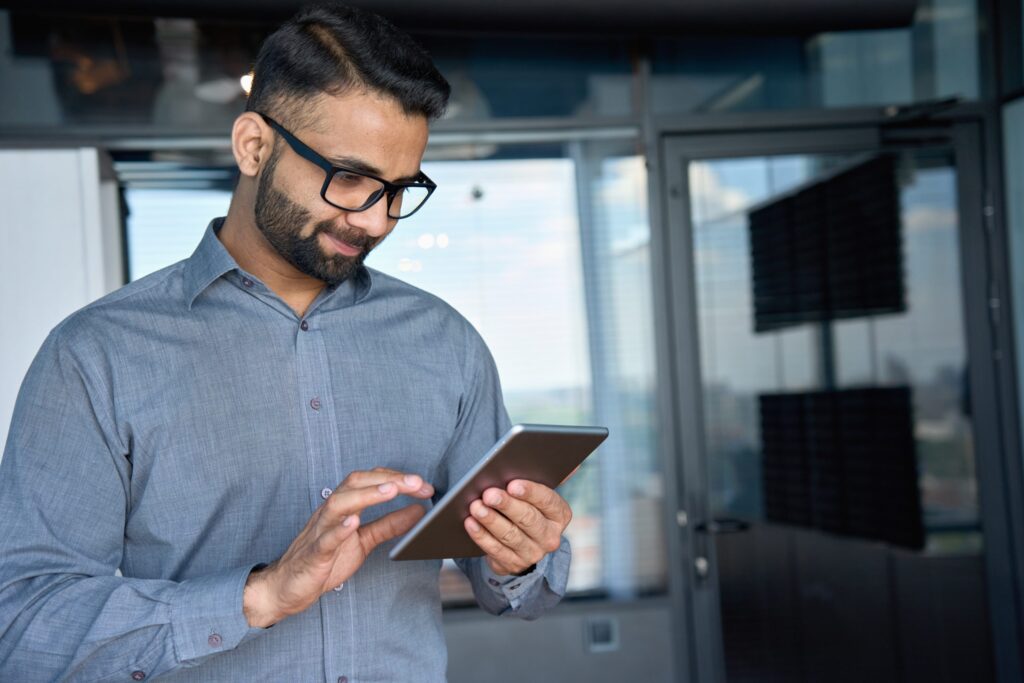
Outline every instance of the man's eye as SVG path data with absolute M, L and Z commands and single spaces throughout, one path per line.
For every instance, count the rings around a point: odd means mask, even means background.
M 343 172 L 339 172 L 334 175 L 333 181 L 344 184 L 358 184 L 366 180 L 366 178 L 356 174 Z

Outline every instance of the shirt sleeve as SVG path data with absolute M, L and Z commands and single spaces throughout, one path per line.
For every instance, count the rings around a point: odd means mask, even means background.
M 464 365 L 464 391 L 454 435 L 447 452 L 447 482 L 457 481 L 512 427 L 503 400 L 498 373 L 492 357 L 479 335 L 467 323 L 466 361 Z M 564 536 L 559 549 L 545 556 L 529 574 L 523 577 L 496 576 L 482 557 L 455 559 L 456 563 L 470 581 L 476 599 L 481 608 L 492 614 L 529 619 L 536 619 L 559 602 L 565 594 L 571 559 L 571 547 Z
M 98 369 L 97 357 L 71 349 L 62 339 L 63 323 L 50 334 L 31 365 L 18 396 L 0 470 L 0 681 L 118 681 L 145 680 L 180 667 L 193 666 L 266 631 L 249 627 L 242 610 L 242 594 L 251 565 L 182 581 L 134 578 L 114 575 L 121 564 L 131 481 L 130 451 L 115 426 L 110 386 Z
M 560 602 L 565 593 L 571 558 L 571 551 L 568 539 L 563 536 L 559 549 L 541 559 L 534 570 L 522 577 L 512 575 L 500 576 L 495 574 L 483 558 L 462 559 L 456 561 L 470 580 L 477 600 L 483 609 L 493 614 L 516 617 L 528 620 L 536 619 Z

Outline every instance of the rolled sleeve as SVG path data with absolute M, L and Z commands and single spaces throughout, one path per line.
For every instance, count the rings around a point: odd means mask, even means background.
M 494 573 L 483 557 L 457 561 L 471 583 L 477 601 L 484 610 L 496 615 L 507 616 L 531 620 L 537 618 L 560 602 L 566 592 L 571 561 L 571 547 L 567 538 L 563 536 L 559 549 L 544 556 L 530 573 L 520 577 L 512 575 L 499 576 Z

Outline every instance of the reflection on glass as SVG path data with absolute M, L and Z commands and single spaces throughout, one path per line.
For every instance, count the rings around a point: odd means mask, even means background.
M 779 157 L 695 162 L 690 169 L 701 324 L 700 329 L 706 400 L 707 439 L 716 512 L 724 515 L 764 517 L 759 464 L 758 395 L 865 387 L 908 386 L 912 389 L 914 443 L 930 550 L 954 549 L 944 537 L 950 534 L 973 549 L 980 542 L 969 407 L 965 393 L 966 348 L 964 340 L 959 273 L 955 171 L 944 157 L 921 155 L 900 160 L 899 216 L 902 227 L 903 288 L 907 299 L 905 311 L 833 320 L 828 347 L 823 347 L 819 324 L 793 325 L 774 333 L 755 333 L 749 211 L 814 179 L 864 161 L 855 157 Z M 824 349 L 830 349 L 834 385 L 827 385 Z
M 979 100 L 979 20 L 976 0 L 921 0 L 915 23 L 909 28 L 781 37 L 690 37 L 652 41 L 650 48 L 629 39 L 537 36 L 485 36 L 424 34 L 419 37 L 453 87 L 449 120 L 459 122 L 506 118 L 556 117 L 613 118 L 636 116 L 649 106 L 657 113 L 700 113 L 829 108 L 910 103 L 950 97 Z M 227 134 L 232 120 L 245 106 L 239 79 L 249 71 L 262 40 L 276 25 L 261 20 L 215 21 L 200 19 L 95 18 L 54 14 L 38 15 L 0 11 L 0 48 L 0 80 L 22 96 L 0 102 L 0 123 L 24 127 L 74 125 L 125 134 L 125 124 L 142 131 L 185 131 Z M 638 56 L 651 59 L 651 78 L 643 89 L 638 87 Z M 640 103 L 634 94 L 649 91 L 648 101 Z
M 910 642 L 955 652 L 964 678 L 989 681 L 991 673 L 970 403 L 966 381 L 967 364 L 959 256 L 956 170 L 950 154 L 940 150 L 880 155 L 802 155 L 696 161 L 689 166 L 704 402 L 704 434 L 712 516 L 749 522 L 742 532 L 713 537 L 728 681 L 803 680 L 928 680 L 937 663 Z M 930 594 L 954 595 L 937 607 Z
M 922 0 L 912 28 L 827 33 L 806 37 L 778 37 L 690 38 L 657 41 L 652 58 L 651 98 L 655 111 L 669 113 L 808 109 L 907 103 L 950 97 L 979 99 L 979 24 L 975 0 Z
M 517 117 L 624 117 L 634 113 L 633 90 L 634 68 L 630 44 L 626 41 L 577 38 L 528 36 L 425 36 L 420 38 L 452 86 L 452 97 L 447 118 L 456 121 Z
M 28 127 L 70 125 L 106 129 L 124 136 L 126 124 L 138 131 L 229 133 L 233 119 L 244 110 L 245 94 L 240 79 L 249 72 L 263 40 L 277 25 L 260 18 L 221 22 L 202 18 L 90 17 L 73 15 L 11 13 L 0 9 L 0 80 L 8 90 L 16 89 L 21 96 L 0 101 L 0 124 Z M 636 113 L 634 59 L 628 40 L 525 36 L 512 37 L 426 34 L 418 37 L 453 87 L 447 119 L 458 122 L 515 117 L 625 117 Z
M 1004 106 L 1004 144 L 1005 184 L 1006 188 L 1017 188 L 1007 192 L 1008 235 L 1010 248 L 1011 277 L 1014 307 L 1015 335 L 1017 350 L 1018 368 L 1024 356 L 1024 296 L 1020 295 L 1024 290 L 1024 193 L 1017 191 L 1024 186 L 1024 99 L 1018 99 Z M 1024 393 L 1019 401 L 1022 413 L 1021 421 L 1024 425 Z M 1019 368 L 1018 384 L 1024 392 L 1024 382 L 1019 378 L 1024 375 Z

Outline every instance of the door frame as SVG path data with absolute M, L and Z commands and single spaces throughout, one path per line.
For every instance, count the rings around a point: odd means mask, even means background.
M 961 271 L 966 341 L 970 362 L 969 373 L 984 554 L 994 665 L 999 681 L 1023 680 L 1021 615 L 1024 518 L 1018 424 L 1007 416 L 1016 415 L 1016 378 L 1010 319 L 999 313 L 1010 293 L 1004 250 L 1005 236 L 993 200 L 991 165 L 986 166 L 982 115 L 968 106 L 934 116 L 873 110 L 823 116 L 780 115 L 762 116 L 736 115 L 719 118 L 709 130 L 708 120 L 650 121 L 647 138 L 651 168 L 652 276 L 655 280 L 656 342 L 661 377 L 659 398 L 669 521 L 670 590 L 673 600 L 679 680 L 725 682 L 725 673 L 714 544 L 707 541 L 710 572 L 701 580 L 694 564 L 699 543 L 693 521 L 706 518 L 708 488 L 704 454 L 703 409 L 689 194 L 686 162 L 693 159 L 789 154 L 864 152 L 921 145 L 944 146 L 952 151 L 957 169 Z

